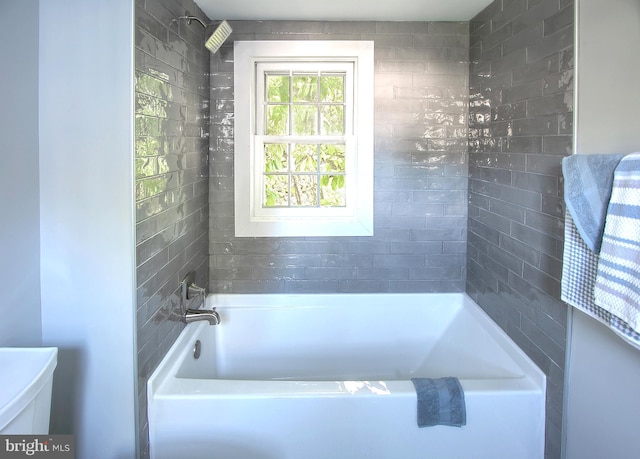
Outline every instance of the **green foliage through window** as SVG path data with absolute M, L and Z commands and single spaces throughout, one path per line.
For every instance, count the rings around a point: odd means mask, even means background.
M 264 174 L 264 207 L 346 207 L 345 180 L 345 144 L 265 144 L 264 149 L 265 161 Z
M 344 142 L 335 140 L 345 135 L 345 74 L 324 72 L 265 72 L 264 129 L 267 140 L 264 146 L 264 184 L 263 207 L 346 207 L 346 150 Z M 284 138 L 291 137 L 290 141 L 270 141 L 269 136 Z M 309 140 L 301 143 L 301 137 Z

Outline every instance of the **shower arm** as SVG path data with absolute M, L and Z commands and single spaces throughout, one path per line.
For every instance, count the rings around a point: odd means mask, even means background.
M 205 24 L 202 20 L 195 16 L 180 16 L 172 21 L 176 21 L 182 19 L 186 20 L 188 25 L 191 25 L 191 22 L 194 20 L 200 23 L 205 29 L 207 28 L 207 24 Z

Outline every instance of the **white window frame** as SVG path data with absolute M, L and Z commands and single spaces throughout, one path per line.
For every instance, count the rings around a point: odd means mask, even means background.
M 373 41 L 236 41 L 234 45 L 234 91 L 235 97 L 234 155 L 235 237 L 296 236 L 373 236 L 373 168 L 374 82 Z M 317 208 L 266 208 L 262 207 L 263 153 L 264 137 L 260 121 L 262 117 L 257 79 L 264 69 L 272 69 L 280 64 L 300 67 L 306 64 L 329 71 L 338 69 L 347 71 L 345 92 L 353 107 L 353 124 L 347 123 L 343 139 L 347 146 L 346 167 L 346 206 Z

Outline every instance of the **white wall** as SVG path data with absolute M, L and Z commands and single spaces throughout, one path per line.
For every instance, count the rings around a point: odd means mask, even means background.
M 133 165 L 133 0 L 42 0 L 40 6 L 40 212 L 42 331 L 43 345 L 60 346 L 59 367 L 55 374 L 51 429 L 55 433 L 71 433 L 75 435 L 79 459 L 122 459 L 135 457 L 135 404 L 136 396 L 134 272 Z M 14 21 L 23 22 L 32 19 L 21 16 Z
M 640 413 L 640 351 L 626 343 L 605 326 L 580 311 L 574 311 L 569 378 L 566 459 L 627 459 L 638 456 L 638 413 Z
M 577 62 L 576 78 L 577 86 L 575 131 L 576 153 L 586 154 L 595 153 L 624 153 L 640 151 L 639 131 L 640 125 L 640 90 L 638 83 L 640 76 L 640 0 L 576 0 L 577 10 L 576 24 L 577 40 L 576 44 Z
M 0 5 L 0 99 L 0 205 L 0 302 L 0 346 L 39 346 L 41 342 L 39 249 L 38 124 L 38 0 L 1 0 Z
M 640 73 L 640 0 L 578 0 L 577 5 L 577 72 L 575 153 L 627 153 L 640 150 L 640 88 L 638 84 Z M 574 310 L 571 319 L 567 364 L 565 425 L 566 445 L 566 459 L 612 459 L 638 457 L 638 414 L 640 410 L 640 351 L 626 343 L 605 326 L 581 312 Z

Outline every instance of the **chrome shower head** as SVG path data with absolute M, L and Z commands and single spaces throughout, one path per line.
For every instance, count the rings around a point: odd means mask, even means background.
M 223 45 L 226 39 L 231 35 L 232 31 L 231 27 L 226 20 L 223 20 L 218 26 L 212 34 L 205 43 L 205 47 L 213 53 L 217 52 L 219 48 Z

